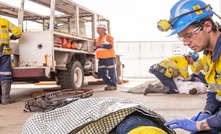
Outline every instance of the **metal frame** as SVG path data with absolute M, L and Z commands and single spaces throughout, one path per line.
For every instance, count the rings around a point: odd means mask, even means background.
M 8 4 L 0 1 L 0 15 L 7 16 L 13 18 L 17 18 L 19 27 L 24 31 L 23 35 L 20 39 L 17 46 L 19 47 L 19 66 L 14 68 L 14 73 L 17 78 L 21 77 L 22 73 L 24 73 L 25 73 L 25 69 L 31 68 L 31 72 L 35 70 L 35 67 L 40 73 L 32 73 L 37 74 L 36 77 L 47 76 L 45 77 L 50 77 L 50 72 L 55 70 L 59 68 L 64 69 L 67 61 L 69 58 L 69 53 L 74 53 L 74 55 L 80 54 L 84 54 L 90 57 L 95 54 L 94 53 L 93 49 L 89 50 L 90 49 L 84 50 L 78 50 L 70 49 L 55 47 L 54 40 L 54 36 L 60 37 L 64 37 L 74 39 L 77 41 L 87 42 L 85 47 L 89 48 L 89 44 L 92 44 L 93 40 L 96 35 L 96 26 L 98 22 L 104 21 L 108 24 L 107 26 L 109 30 L 108 32 L 110 33 L 110 23 L 109 19 L 101 15 L 94 12 L 89 9 L 70 0 L 28 0 L 35 3 L 50 8 L 50 16 L 45 16 L 34 12 L 28 11 L 24 9 L 25 2 L 26 0 L 21 0 L 20 8 Z M 44 31 L 45 29 L 43 27 L 42 31 L 37 32 L 29 33 L 23 29 L 25 24 L 22 22 L 27 21 L 32 21 L 38 23 L 45 24 L 45 20 L 49 21 L 50 26 L 48 31 Z M 74 19 L 75 34 L 70 33 L 70 24 L 68 27 L 68 32 L 64 32 L 58 31 L 54 28 L 54 19 L 57 19 L 58 17 L 60 22 L 70 22 L 69 18 Z M 80 23 L 79 23 L 81 19 L 86 22 L 90 22 L 92 35 L 91 38 L 81 36 L 80 33 Z M 62 12 L 62 16 L 55 16 L 55 11 Z M 60 55 L 64 55 L 60 58 L 54 59 Z M 19 69 L 23 72 L 21 73 L 15 69 Z M 42 38 L 48 38 L 46 39 L 42 40 Z M 44 49 L 40 49 L 40 45 L 42 48 Z M 46 74 L 41 73 L 43 72 Z

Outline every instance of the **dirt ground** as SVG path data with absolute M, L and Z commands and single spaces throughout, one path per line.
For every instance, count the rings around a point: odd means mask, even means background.
M 135 94 L 122 92 L 123 90 L 128 89 L 148 81 L 148 79 L 128 79 L 129 81 L 128 83 L 124 83 L 118 86 L 118 90 L 114 91 L 104 91 L 104 85 L 89 85 L 85 84 L 83 88 L 90 88 L 94 90 L 94 93 L 92 97 L 116 97 L 129 99 L 139 101 L 143 103 L 151 109 L 163 116 L 167 120 L 175 118 L 189 118 L 195 115 L 202 110 L 205 104 L 206 94 L 193 95 L 181 94 L 167 95 L 169 94 L 148 94 L 146 97 L 142 94 Z M 21 133 L 23 125 L 27 119 L 36 112 L 23 112 L 24 106 L 24 100 L 31 97 L 30 94 L 34 91 L 40 91 L 47 88 L 51 88 L 53 86 L 46 86 L 48 85 L 42 86 L 37 86 L 33 84 L 12 84 L 12 96 L 17 102 L 12 104 L 6 105 L 0 105 L 0 134 L 17 134 Z M 189 133 L 182 130 L 178 129 L 175 131 L 179 134 L 184 134 Z

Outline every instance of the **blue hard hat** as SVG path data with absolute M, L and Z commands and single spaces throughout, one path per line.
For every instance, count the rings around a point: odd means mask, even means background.
M 194 22 L 197 22 L 204 18 L 209 17 L 207 16 L 212 16 L 214 13 L 209 5 L 200 0 L 180 0 L 171 8 L 170 13 L 170 22 L 172 27 L 171 30 L 172 30 L 170 34 L 168 35 L 170 36 L 174 34 L 176 34 L 180 32 Z M 202 10 L 197 10 L 200 9 Z M 196 10 L 198 11 L 195 11 Z
M 199 54 L 196 52 L 189 52 L 188 55 L 192 57 L 194 61 L 197 61 L 199 57 Z

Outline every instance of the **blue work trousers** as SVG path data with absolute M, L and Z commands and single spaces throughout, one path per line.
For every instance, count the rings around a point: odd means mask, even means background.
M 12 73 L 11 60 L 11 56 L 9 55 L 2 55 L 2 52 L 0 52 L 0 81 L 12 82 Z
M 158 71 L 155 69 L 154 69 L 153 73 L 161 82 L 164 86 L 169 87 L 169 90 L 168 94 L 173 94 L 177 93 L 177 87 L 173 79 L 174 78 L 168 78 L 168 77 L 164 75 L 165 74 Z
M 115 58 L 108 58 L 106 59 L 99 59 L 98 66 L 98 73 L 99 75 L 104 81 L 107 85 L 114 86 L 116 87 L 117 85 L 116 67 L 115 66 Z

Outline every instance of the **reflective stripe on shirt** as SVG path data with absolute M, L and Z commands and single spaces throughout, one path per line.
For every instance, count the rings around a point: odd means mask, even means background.
M 0 35 L 2 33 L 7 34 L 10 32 L 7 30 L 0 30 Z
M 172 68 L 177 69 L 177 68 L 173 62 L 171 60 L 167 59 L 168 60 L 164 60 L 170 63 L 172 67 Z M 159 63 L 166 67 L 171 67 L 167 64 L 164 63 L 166 62 L 162 63 Z
M 107 50 L 109 49 L 101 48 L 97 48 L 96 52 L 97 51 Z
M 10 25 L 9 29 L 11 32 L 12 30 L 15 25 L 11 24 L 11 27 Z
M 2 43 L 6 44 L 9 44 L 10 39 L 6 38 L 0 38 L 0 44 L 4 44 Z

